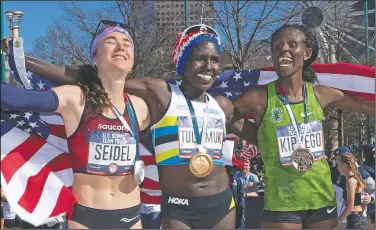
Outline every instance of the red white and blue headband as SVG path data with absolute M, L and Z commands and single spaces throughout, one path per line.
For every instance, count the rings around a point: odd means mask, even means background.
M 184 65 L 188 59 L 189 56 L 193 48 L 197 46 L 200 42 L 205 41 L 210 41 L 216 44 L 218 48 L 220 56 L 222 53 L 222 51 L 220 43 L 220 39 L 218 34 L 212 27 L 203 24 L 195 25 L 187 28 L 184 32 L 178 34 L 174 48 L 174 50 L 172 54 L 173 60 L 176 66 L 176 71 L 181 77 L 183 74 Z
M 96 54 L 97 49 L 100 43 L 104 36 L 108 35 L 109 33 L 118 32 L 122 33 L 127 36 L 127 38 L 131 41 L 133 49 L 134 49 L 134 44 L 132 38 L 132 37 L 128 31 L 125 27 L 125 24 L 113 22 L 113 21 L 106 20 L 102 20 L 99 24 L 97 28 L 97 30 L 93 39 L 91 43 L 90 50 L 90 56 L 91 64 L 94 65 L 94 58 Z

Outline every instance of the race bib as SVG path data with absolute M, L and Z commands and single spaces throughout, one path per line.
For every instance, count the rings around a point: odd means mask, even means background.
M 308 149 L 313 153 L 315 160 L 318 160 L 325 156 L 324 146 L 324 142 L 322 128 L 322 123 L 318 121 L 314 121 L 306 124 L 306 133 L 304 136 L 304 123 L 297 124 L 299 129 L 300 133 L 299 137 L 303 146 L 301 147 Z M 289 125 L 277 127 L 276 131 L 278 144 L 278 149 L 280 161 L 283 165 L 291 165 L 292 163 L 291 158 L 292 154 L 299 146 L 299 142 L 295 133 L 294 125 Z
M 134 138 L 128 133 L 108 131 L 99 130 L 91 131 L 89 142 L 89 152 L 87 168 L 87 172 L 95 174 L 104 175 L 119 176 L 131 173 L 133 172 L 136 153 L 136 144 Z
M 183 116 L 178 118 L 179 152 L 179 156 L 183 158 L 189 158 L 198 151 L 198 146 L 196 141 L 191 119 L 190 116 Z M 222 159 L 222 148 L 224 133 L 224 124 L 222 119 L 208 118 L 207 128 L 205 137 L 206 141 L 204 147 L 208 148 L 207 149 L 207 154 L 211 155 L 212 159 Z M 204 121 L 204 118 L 197 117 L 198 127 L 199 127 L 200 135 L 201 136 L 202 129 Z

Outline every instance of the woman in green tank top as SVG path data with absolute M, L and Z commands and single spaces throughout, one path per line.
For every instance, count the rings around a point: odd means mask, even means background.
M 334 107 L 348 111 L 362 113 L 374 116 L 375 107 L 374 103 L 356 98 L 340 90 L 324 86 L 312 84 L 317 82 L 317 78 L 310 66 L 318 56 L 318 45 L 315 33 L 303 25 L 284 25 L 273 33 L 271 43 L 273 65 L 279 77 L 277 81 L 250 89 L 243 93 L 233 104 L 225 97 L 217 98 L 226 115 L 228 130 L 251 143 L 258 144 L 265 167 L 265 191 L 262 227 L 276 229 L 317 228 L 334 228 L 337 224 L 336 220 L 337 216 L 335 194 L 332 186 L 329 167 L 325 158 L 323 139 L 322 122 L 324 118 L 323 109 L 327 107 Z M 257 126 L 257 132 L 248 124 L 244 124 L 244 115 L 251 113 L 254 118 Z

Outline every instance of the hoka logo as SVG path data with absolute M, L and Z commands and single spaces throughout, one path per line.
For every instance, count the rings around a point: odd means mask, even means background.
M 169 197 L 168 203 L 170 203 L 180 205 L 189 205 L 188 200 L 189 199 L 177 198 L 173 197 Z

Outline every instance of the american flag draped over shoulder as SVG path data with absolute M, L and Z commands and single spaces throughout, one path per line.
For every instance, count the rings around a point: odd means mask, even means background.
M 371 101 L 375 101 L 375 87 L 374 83 L 375 75 L 375 68 L 373 67 L 354 64 L 342 63 L 338 63 L 334 64 L 313 64 L 312 67 L 318 77 L 319 84 L 343 90 L 355 96 Z M 264 85 L 270 82 L 277 80 L 278 77 L 273 68 L 261 68 L 263 69 L 258 69 L 238 71 L 228 71 L 220 73 L 212 87 L 207 92 L 213 96 L 225 96 L 231 100 L 235 100 L 241 93 L 250 88 L 259 85 Z M 181 80 L 173 80 L 169 83 L 177 84 L 181 84 Z
M 70 165 L 64 126 L 61 117 L 56 114 L 42 114 L 31 112 L 22 112 L 1 110 L 1 182 L 9 203 L 21 218 L 37 226 L 54 220 L 55 218 L 63 216 L 68 210 L 70 210 L 76 201 L 75 197 L 70 190 L 73 183 L 73 172 Z M 24 88 L 36 90 L 49 90 L 56 85 L 26 70 L 22 42 L 22 38 L 11 40 L 10 47 L 10 51 L 9 64 L 12 75 Z
M 323 85 L 343 90 L 357 97 L 372 101 L 375 101 L 375 86 L 374 82 L 375 76 L 375 67 L 344 63 L 338 63 L 336 64 L 313 64 L 312 67 L 316 74 L 321 85 Z M 259 85 L 264 85 L 270 82 L 277 80 L 278 77 L 273 68 L 267 68 L 238 71 L 229 71 L 220 73 L 212 87 L 207 91 L 213 96 L 225 96 L 231 100 L 235 100 L 240 94 L 249 88 Z M 241 158 L 248 159 L 255 157 L 258 153 L 258 147 L 243 140 L 243 147 L 239 155 Z M 227 133 L 227 139 L 235 141 L 239 138 L 232 133 Z M 181 84 L 181 80 L 173 80 L 169 83 L 176 84 Z M 249 114 L 247 117 L 252 123 L 254 121 Z
M 9 202 L 21 218 L 35 225 L 40 225 L 66 213 L 72 208 L 76 200 L 70 189 L 73 183 L 73 173 L 70 164 L 63 121 L 58 114 L 41 114 L 30 112 L 7 111 L 1 110 L 1 181 Z M 319 78 L 321 84 L 341 89 L 368 100 L 374 100 L 374 81 L 375 69 L 370 67 L 346 64 L 318 64 L 313 66 Z M 250 87 L 265 84 L 278 78 L 271 68 L 266 69 L 235 72 L 231 71 L 222 73 L 209 91 L 213 96 L 223 95 L 233 100 L 243 91 Z M 25 88 L 36 90 L 47 90 L 56 85 L 29 71 L 25 67 L 21 37 L 11 41 L 11 54 L 9 58 L 9 64 L 13 77 Z M 155 160 L 151 152 L 143 145 L 140 149 L 141 156 L 146 165 L 145 179 L 144 186 L 141 190 L 141 199 L 146 203 L 159 203 L 161 194 L 159 187 L 159 182 Z M 234 138 L 234 135 L 228 135 L 229 139 Z M 169 82 L 179 84 L 178 80 Z

